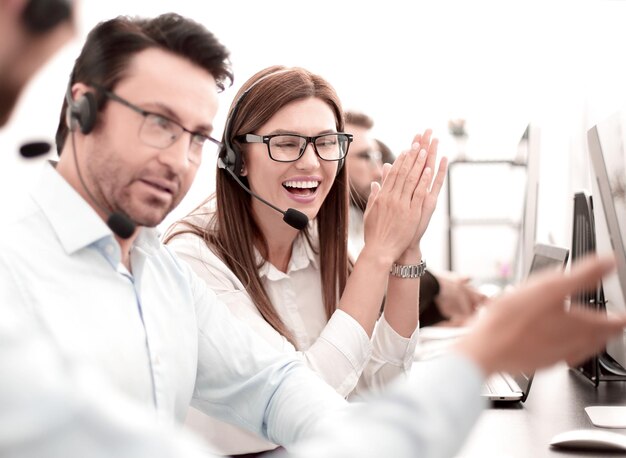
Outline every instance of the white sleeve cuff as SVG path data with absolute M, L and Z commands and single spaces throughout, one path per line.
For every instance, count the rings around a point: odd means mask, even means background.
M 405 371 L 409 372 L 413 362 L 415 350 L 419 337 L 419 328 L 416 328 L 410 338 L 403 337 L 395 331 L 387 321 L 383 312 L 383 314 L 377 322 L 374 332 L 373 345 L 373 350 L 379 359 L 394 365 L 403 367 Z

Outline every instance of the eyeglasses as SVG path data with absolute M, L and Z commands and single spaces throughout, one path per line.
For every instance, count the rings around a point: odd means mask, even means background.
M 119 96 L 97 85 L 92 85 L 97 89 L 104 93 L 106 97 L 119 103 L 142 115 L 144 119 L 140 127 L 138 136 L 141 141 L 148 146 L 160 149 L 166 149 L 172 145 L 187 131 L 190 135 L 190 143 L 187 152 L 187 159 L 192 163 L 198 165 L 201 163 L 203 154 L 208 153 L 212 153 L 216 154 L 221 146 L 221 142 L 215 139 L 210 136 L 188 130 L 177 122 L 163 115 L 156 113 L 144 110 Z
M 348 152 L 349 146 L 353 139 L 352 134 L 340 133 L 331 133 L 310 137 L 294 134 L 277 134 L 261 136 L 262 135 L 248 134 L 237 137 L 238 140 L 244 143 L 265 143 L 267 147 L 270 158 L 275 161 L 280 162 L 293 162 L 298 160 L 304 153 L 309 143 L 313 145 L 314 151 L 319 158 L 326 161 L 338 161 L 344 158 Z
M 356 153 L 354 153 L 354 157 L 367 160 L 373 165 L 382 165 L 382 152 L 373 150 L 369 150 L 367 151 L 363 151 Z

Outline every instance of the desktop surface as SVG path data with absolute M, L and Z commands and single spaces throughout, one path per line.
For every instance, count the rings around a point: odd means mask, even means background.
M 563 363 L 552 368 L 536 372 L 532 389 L 525 403 L 502 406 L 495 404 L 484 412 L 457 457 L 557 457 L 575 456 L 614 457 L 615 453 L 592 452 L 566 451 L 549 448 L 550 441 L 555 435 L 572 429 L 595 428 L 584 411 L 585 407 L 593 405 L 626 405 L 626 381 L 601 382 L 597 389 L 579 374 L 571 370 Z M 626 429 L 609 429 L 613 431 L 626 434 Z

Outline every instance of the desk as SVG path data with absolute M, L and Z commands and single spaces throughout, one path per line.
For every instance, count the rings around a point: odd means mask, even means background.
M 555 457 L 566 458 L 570 456 L 616 457 L 615 453 L 611 454 L 565 451 L 550 448 L 548 444 L 555 434 L 571 429 L 594 428 L 583 408 L 592 405 L 626 405 L 626 382 L 601 382 L 597 389 L 588 381 L 562 364 L 550 369 L 538 372 L 535 376 L 527 401 L 513 405 L 491 407 L 483 413 L 458 456 L 459 457 Z M 613 429 L 612 431 L 626 433 L 626 429 Z

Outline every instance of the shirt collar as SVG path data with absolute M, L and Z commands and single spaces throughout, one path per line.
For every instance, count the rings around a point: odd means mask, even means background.
M 300 232 L 294 241 L 292 248 L 292 253 L 286 274 L 280 271 L 268 262 L 264 262 L 259 271 L 259 277 L 266 277 L 270 280 L 274 281 L 287 277 L 290 273 L 307 268 L 311 263 L 317 270 L 319 266 L 318 256 L 315 252 L 313 247 L 309 244 L 304 233 Z M 317 234 L 317 229 L 314 223 L 309 225 L 309 234 Z M 255 253 L 258 264 L 263 261 L 258 251 L 255 247 Z M 311 237 L 316 250 L 317 248 L 317 235 Z
M 40 180 L 32 192 L 33 199 L 49 221 L 66 253 L 71 254 L 104 238 L 113 238 L 113 234 L 104 221 L 76 190 L 56 171 L 54 162 L 47 162 L 44 167 Z M 160 247 L 159 234 L 156 228 L 142 228 L 133 246 L 140 248 L 148 255 L 155 252 Z

